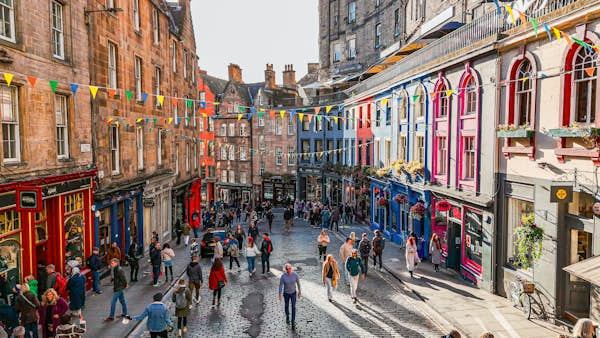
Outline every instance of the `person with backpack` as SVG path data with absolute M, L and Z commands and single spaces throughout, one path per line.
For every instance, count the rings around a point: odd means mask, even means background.
M 85 276 L 82 275 L 78 267 L 74 267 L 72 271 L 72 275 L 67 284 L 67 288 L 69 295 L 69 308 L 71 312 L 71 315 L 75 315 L 81 318 L 82 314 L 81 310 L 85 304 L 85 287 L 86 281 Z
M 331 215 L 331 213 L 328 207 L 324 207 L 322 211 L 320 212 L 321 220 L 321 228 L 324 229 L 330 229 Z
M 102 267 L 102 260 L 99 254 L 99 248 L 95 246 L 92 250 L 92 254 L 87 258 L 87 263 L 92 272 L 93 280 L 93 291 L 97 294 L 101 294 L 102 292 L 100 289 L 100 271 Z
M 368 268 L 369 258 L 371 254 L 371 248 L 372 250 L 371 242 L 368 238 L 368 237 L 367 233 L 363 233 L 362 238 L 359 243 L 358 248 L 361 259 L 362 260 L 365 267 L 365 276 L 366 276 L 368 272 Z
M 270 255 L 273 250 L 273 245 L 268 233 L 263 233 L 263 238 L 260 249 L 261 253 L 262 273 L 263 274 L 265 274 L 265 265 L 266 267 L 266 272 L 270 272 Z
M 229 234 L 229 241 L 227 249 L 227 252 L 229 256 L 230 260 L 230 270 L 232 270 L 234 261 L 236 262 L 238 269 L 238 273 L 240 270 L 240 264 L 238 258 L 240 253 L 239 244 L 237 240 L 233 234 Z
M 274 219 L 274 215 L 271 208 L 269 208 L 266 214 L 266 216 L 268 223 L 269 228 L 269 232 L 272 232 L 272 224 Z
M 286 233 L 289 233 L 291 225 L 293 221 L 293 209 L 292 211 L 289 207 L 284 211 L 284 215 L 285 229 Z
M 217 306 L 221 306 L 221 297 L 222 289 L 227 285 L 227 279 L 221 259 L 215 259 L 210 271 L 209 276 L 209 289 L 213 291 L 213 295 L 212 304 L 213 308 L 215 305 L 215 298 L 217 298 Z
M 194 256 L 191 263 L 189 263 L 186 269 L 186 274 L 188 277 L 188 282 L 191 294 L 191 289 L 194 288 L 195 290 L 195 298 L 194 300 L 198 305 L 200 301 L 200 289 L 203 282 L 202 271 L 198 256 Z
M 190 289 L 186 287 L 185 280 L 180 279 L 177 286 L 172 295 L 172 300 L 175 304 L 175 315 L 177 318 L 177 333 L 179 337 L 188 332 L 187 323 L 187 318 L 189 315 L 192 302 L 192 295 Z
M 110 263 L 111 270 L 111 274 L 113 279 L 113 290 L 114 292 L 111 301 L 110 315 L 106 319 L 106 321 L 113 321 L 115 313 L 117 300 L 121 303 L 122 311 L 123 312 L 122 316 L 130 320 L 132 319 L 128 314 L 124 291 L 128 286 L 125 274 L 122 269 L 119 265 L 119 261 L 117 258 L 113 258 Z
M 150 333 L 150 338 L 168 338 L 168 332 L 172 330 L 173 324 L 171 320 L 171 315 L 167 306 L 162 302 L 163 294 L 159 292 L 153 295 L 153 302 L 146 307 L 143 312 L 133 318 L 135 321 L 140 321 L 147 317 L 148 317 L 146 324 L 147 329 Z
M 382 263 L 382 257 L 383 251 L 385 247 L 385 240 L 381 232 L 382 231 L 376 230 L 375 232 L 375 236 L 372 241 L 374 266 L 376 267 L 377 265 L 377 257 L 379 261 L 379 270 L 381 271 L 383 270 Z
M 248 235 L 252 238 L 254 239 L 252 240 L 256 243 L 257 240 L 259 235 L 259 231 L 257 226 L 255 222 L 251 221 L 250 226 L 248 231 Z
M 55 267 L 52 263 L 46 266 L 47 278 L 46 285 L 48 289 L 52 288 L 61 296 L 67 296 L 66 280 L 63 275 L 55 271 Z
M 20 315 L 20 323 L 25 329 L 25 335 L 28 337 L 38 338 L 38 310 L 40 307 L 40 303 L 35 295 L 30 290 L 29 285 L 25 284 L 20 286 L 20 292 L 15 301 L 15 308 Z
M 138 247 L 136 242 L 132 241 L 128 250 L 127 255 L 127 260 L 130 266 L 130 281 L 133 282 L 138 282 L 139 264 L 140 257 L 138 254 Z

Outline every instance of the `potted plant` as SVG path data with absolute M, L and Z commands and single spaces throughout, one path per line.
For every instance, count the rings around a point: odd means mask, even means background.
M 526 124 L 518 126 L 513 124 L 509 124 L 505 125 L 499 125 L 497 129 L 497 138 L 530 138 L 535 135 L 535 131 L 531 127 L 531 126 Z
M 385 207 L 389 204 L 389 202 L 386 198 L 382 196 L 377 199 L 377 205 L 382 208 Z
M 397 203 L 398 204 L 404 204 L 408 202 L 408 200 L 406 196 L 401 194 L 397 194 L 393 197 L 393 201 Z
M 414 215 L 420 217 L 421 217 L 426 213 L 427 209 L 424 204 L 424 203 L 420 201 L 416 203 L 410 208 L 410 212 Z
M 533 262 L 539 259 L 542 253 L 542 245 L 544 234 L 544 229 L 535 224 L 535 213 L 528 213 L 530 214 L 523 215 L 521 219 L 521 226 L 516 229 L 516 240 L 517 254 L 515 263 L 525 269 L 527 269 L 532 266 Z

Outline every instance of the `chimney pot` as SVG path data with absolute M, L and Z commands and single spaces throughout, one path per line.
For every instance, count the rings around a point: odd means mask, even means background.
M 228 67 L 228 69 L 229 81 L 230 81 L 238 83 L 243 83 L 242 76 L 242 69 L 236 64 L 230 63 Z

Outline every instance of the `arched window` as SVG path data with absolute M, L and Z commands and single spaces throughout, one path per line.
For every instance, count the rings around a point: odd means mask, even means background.
M 532 124 L 532 110 L 533 90 L 531 73 L 532 75 L 532 66 L 528 59 L 524 59 L 520 64 L 518 69 L 516 79 L 513 80 L 516 81 L 515 100 L 515 116 L 516 114 L 515 124 L 521 126 L 526 125 L 528 126 Z
M 436 114 L 436 118 L 445 118 L 449 115 L 450 103 L 450 97 L 447 92 L 447 87 L 444 82 L 436 88 L 436 91 L 437 105 Z
M 595 105 L 597 81 L 596 76 L 596 62 L 597 58 L 593 51 L 587 48 L 581 47 L 580 48 L 573 61 L 574 72 L 572 90 L 572 100 L 573 113 L 571 116 L 571 122 L 585 123 L 589 124 L 594 122 L 596 109 Z
M 402 91 L 401 95 L 400 93 L 400 98 L 398 106 L 398 112 L 399 120 L 403 120 L 407 119 L 407 97 L 406 92 Z
M 464 84 L 462 88 L 465 94 L 464 103 L 463 115 L 469 115 L 477 113 L 478 101 L 478 91 L 476 86 L 474 77 L 472 75 L 468 75 L 468 77 Z
M 425 94 L 422 86 L 419 86 L 415 91 L 416 100 L 415 105 L 415 118 L 420 118 L 425 116 L 426 109 L 425 104 Z
M 442 184 L 447 183 L 449 156 L 449 130 L 450 124 L 449 114 L 450 116 L 451 93 L 447 81 L 441 72 L 434 89 L 434 100 L 433 105 L 434 109 L 433 120 L 433 148 L 432 152 L 433 162 L 433 175 L 432 180 L 436 181 Z
M 478 182 L 479 154 L 478 156 L 479 142 L 479 104 L 480 97 L 479 78 L 475 70 L 467 63 L 466 69 L 461 78 L 459 86 L 460 90 L 460 118 L 458 124 L 457 136 L 458 144 L 458 186 L 465 189 L 473 190 L 477 190 Z

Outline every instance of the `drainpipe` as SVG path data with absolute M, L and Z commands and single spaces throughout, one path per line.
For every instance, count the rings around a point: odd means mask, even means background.
M 497 201 L 500 190 L 499 169 L 500 156 L 503 156 L 499 150 L 499 144 L 494 131 L 494 154 L 497 154 L 494 158 L 494 165 L 493 186 L 495 192 L 492 197 L 496 200 L 493 210 L 493 219 L 494 225 L 492 228 L 492 235 L 495 245 L 492 249 L 492 268 L 493 266 L 492 276 L 491 291 L 495 294 L 497 294 L 497 283 L 499 275 L 497 258 L 498 254 L 497 250 L 503 246 L 498 236 L 498 220 L 499 210 Z M 496 88 L 494 120 L 496 127 L 500 123 L 502 87 L 498 85 L 502 75 L 502 59 L 500 53 L 497 51 L 496 58 L 496 73 L 495 78 Z

